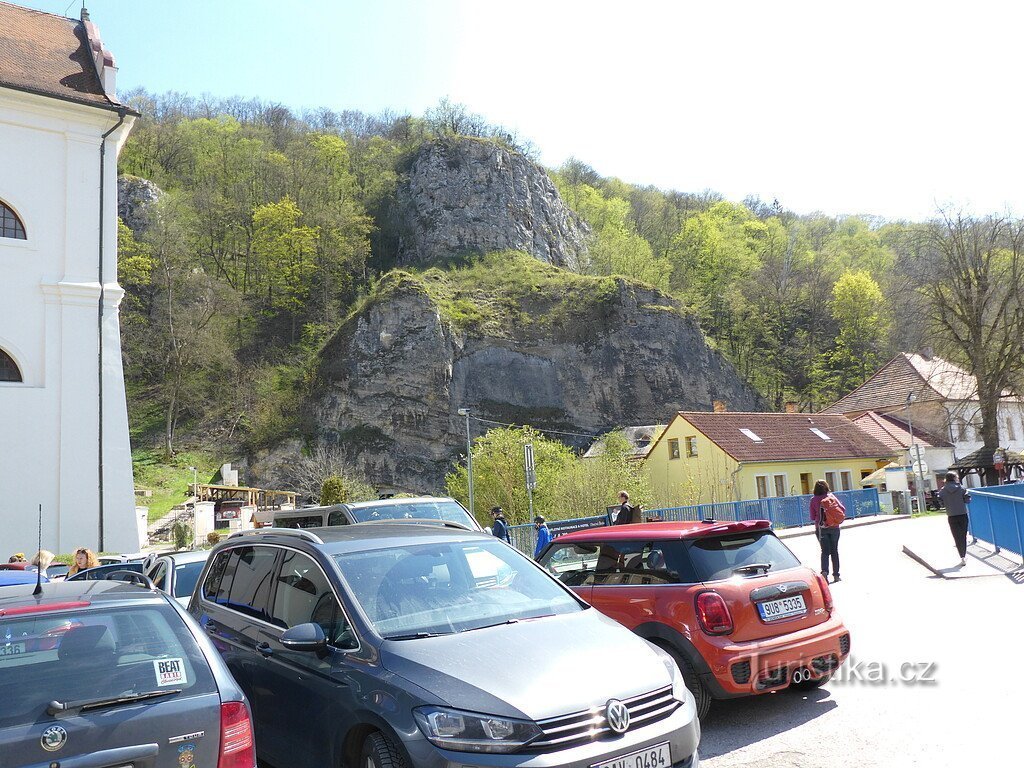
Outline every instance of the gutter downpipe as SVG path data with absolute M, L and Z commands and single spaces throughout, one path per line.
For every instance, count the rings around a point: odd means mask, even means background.
M 118 110 L 118 122 L 101 136 L 99 163 L 99 227 L 98 250 L 98 277 L 100 289 L 99 293 L 97 321 L 98 325 L 98 497 L 98 551 L 104 551 L 104 473 L 103 368 L 104 361 L 103 330 L 105 293 L 104 274 L 104 193 L 105 171 L 105 150 L 107 138 L 123 124 L 128 110 L 123 107 Z

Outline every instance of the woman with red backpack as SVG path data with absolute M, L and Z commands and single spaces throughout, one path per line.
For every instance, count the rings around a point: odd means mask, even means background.
M 840 582 L 838 546 L 841 525 L 845 518 L 845 506 L 833 493 L 825 480 L 818 480 L 814 487 L 814 494 L 810 502 L 810 518 L 815 525 L 817 537 L 821 548 L 821 575 L 827 579 L 829 574 L 829 560 L 831 559 L 833 582 Z

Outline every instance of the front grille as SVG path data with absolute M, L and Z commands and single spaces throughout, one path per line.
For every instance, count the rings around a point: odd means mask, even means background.
M 749 682 L 751 675 L 751 665 L 749 660 L 731 665 L 731 672 L 734 682 L 741 685 Z
M 529 745 L 530 751 L 554 748 L 560 749 L 595 740 L 614 733 L 607 725 L 604 705 L 584 711 L 538 721 L 537 725 L 543 730 L 543 736 Z M 627 707 L 630 717 L 627 732 L 665 718 L 681 704 L 672 695 L 672 687 L 668 686 L 645 694 L 622 700 Z
M 847 655 L 850 650 L 850 638 L 849 634 L 844 634 L 839 638 L 840 654 L 843 656 Z

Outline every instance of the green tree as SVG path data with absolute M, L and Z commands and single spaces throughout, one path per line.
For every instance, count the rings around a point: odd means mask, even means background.
M 647 474 L 643 469 L 642 462 L 633 457 L 633 447 L 621 432 L 616 431 L 601 437 L 602 451 L 600 455 L 592 458 L 574 458 L 556 480 L 556 492 L 559 502 L 560 517 L 571 518 L 591 516 L 604 513 L 608 506 L 616 504 L 618 491 L 627 490 L 634 505 L 650 506 L 653 501 L 653 494 Z
M 866 270 L 845 272 L 833 286 L 831 309 L 839 328 L 834 348 L 830 354 L 832 366 L 837 378 L 837 390 L 842 393 L 848 391 L 862 382 L 878 367 L 888 325 L 885 310 L 884 297 L 878 284 Z
M 348 491 L 344 479 L 337 475 L 332 475 L 323 481 L 320 493 L 320 505 L 330 505 L 348 502 Z
M 318 238 L 320 233 L 319 228 L 304 226 L 299 223 L 302 213 L 294 201 L 286 196 L 282 200 L 257 207 L 253 214 L 253 237 L 252 250 L 266 277 L 267 305 L 273 309 L 283 310 L 294 317 L 302 308 L 310 290 L 317 265 L 314 257 Z

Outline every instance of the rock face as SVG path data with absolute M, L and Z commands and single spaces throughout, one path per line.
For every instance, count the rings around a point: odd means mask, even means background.
M 578 271 L 586 264 L 588 226 L 564 204 L 553 183 L 544 171 L 525 157 L 490 141 L 466 138 L 435 140 L 425 145 L 413 159 L 406 184 L 399 191 L 399 206 L 404 222 L 400 239 L 399 258 L 402 263 L 428 263 L 454 256 L 509 250 L 525 252 L 544 262 Z
M 356 317 L 351 319 L 325 347 L 320 372 L 323 388 L 310 406 L 320 443 L 338 446 L 352 466 L 377 485 L 397 491 L 439 492 L 454 460 L 465 451 L 465 420 L 456 411 L 467 406 L 480 418 L 572 432 L 602 433 L 618 426 L 666 422 L 676 410 L 711 410 L 714 400 L 726 401 L 730 409 L 758 410 L 763 404 L 722 356 L 709 348 L 695 322 L 681 314 L 674 300 L 651 289 L 621 280 L 609 281 L 613 288 L 574 328 L 568 322 L 540 333 L 495 335 L 458 330 L 446 318 L 442 308 L 422 282 L 408 276 L 391 276 L 389 285 Z M 253 466 L 256 482 L 273 468 Z M 474 421 L 475 435 L 485 430 Z
M 128 175 L 118 176 L 118 215 L 135 235 L 139 235 L 148 225 L 152 214 L 152 207 L 159 199 L 163 193 L 157 185 L 146 179 Z

